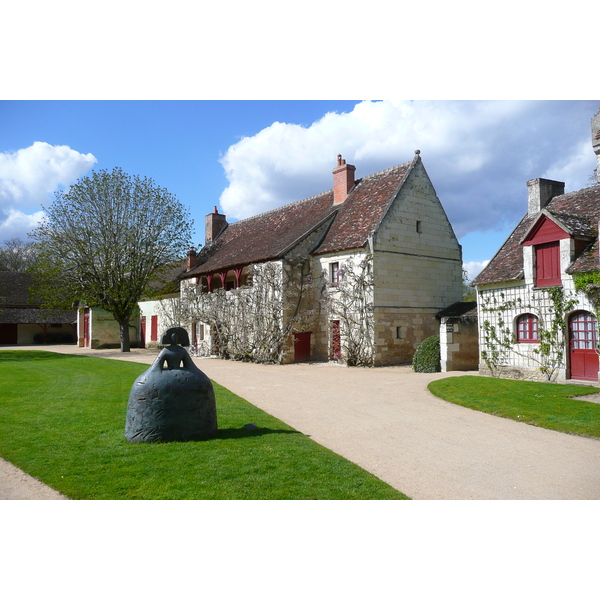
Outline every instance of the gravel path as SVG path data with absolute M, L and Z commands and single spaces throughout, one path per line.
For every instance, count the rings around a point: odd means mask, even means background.
M 252 403 L 374 474 L 414 499 L 564 499 L 600 499 L 600 441 L 547 430 L 477 412 L 442 401 L 428 392 L 427 385 L 432 380 L 465 373 L 416 374 L 407 366 L 372 369 L 353 369 L 330 364 L 303 364 L 268 366 L 209 359 L 196 359 L 197 364 L 211 378 Z M 35 480 L 30 481 L 8 463 L 0 460 L 0 498 L 44 499 L 44 494 L 57 493 Z M 61 345 L 48 350 L 149 363 L 155 358 L 157 352 L 136 350 L 125 356 L 117 351 L 92 351 Z

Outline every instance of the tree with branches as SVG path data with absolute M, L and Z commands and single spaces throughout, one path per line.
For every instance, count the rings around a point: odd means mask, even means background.
M 32 243 L 24 241 L 18 238 L 13 238 L 4 242 L 0 248 L 0 271 L 19 272 L 26 272 L 36 264 L 36 254 Z
M 159 278 L 172 261 L 184 255 L 191 242 L 192 221 L 186 208 L 167 190 L 156 185 L 152 179 L 128 175 L 118 167 L 111 171 L 103 170 L 81 179 L 66 191 L 57 191 L 54 203 L 45 210 L 46 216 L 40 225 L 31 233 L 37 257 L 35 290 L 43 300 L 43 306 L 48 310 L 70 308 L 78 304 L 101 308 L 111 313 L 119 325 L 121 350 L 127 353 L 130 349 L 129 325 L 141 298 L 152 296 L 151 283 Z

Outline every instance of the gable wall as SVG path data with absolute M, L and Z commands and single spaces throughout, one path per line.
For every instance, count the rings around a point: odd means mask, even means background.
M 374 261 L 376 344 L 376 365 L 406 363 L 411 361 L 415 350 L 424 339 L 439 332 L 439 323 L 434 316 L 438 311 L 462 299 L 462 262 L 461 249 L 422 163 L 417 163 L 374 236 Z M 417 220 L 420 224 L 417 230 Z

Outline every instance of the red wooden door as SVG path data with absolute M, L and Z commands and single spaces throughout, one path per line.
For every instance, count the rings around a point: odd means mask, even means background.
M 570 363 L 572 379 L 577 379 L 594 381 L 598 380 L 599 362 L 597 348 L 597 322 L 594 316 L 588 312 L 580 311 L 573 314 L 569 319 Z
M 305 332 L 301 333 L 294 333 L 294 361 L 298 363 L 299 362 L 308 362 L 310 359 L 310 346 L 311 332 Z

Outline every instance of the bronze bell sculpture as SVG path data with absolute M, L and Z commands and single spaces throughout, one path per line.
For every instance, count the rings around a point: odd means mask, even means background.
M 217 431 L 217 421 L 215 397 L 211 381 L 194 363 L 186 350 L 183 346 L 189 346 L 189 338 L 186 330 L 180 327 L 176 327 L 166 330 L 161 339 L 161 344 L 165 345 L 149 369 L 136 379 L 131 389 L 127 410 L 125 437 L 128 442 L 182 441 L 201 440 L 214 436 Z

